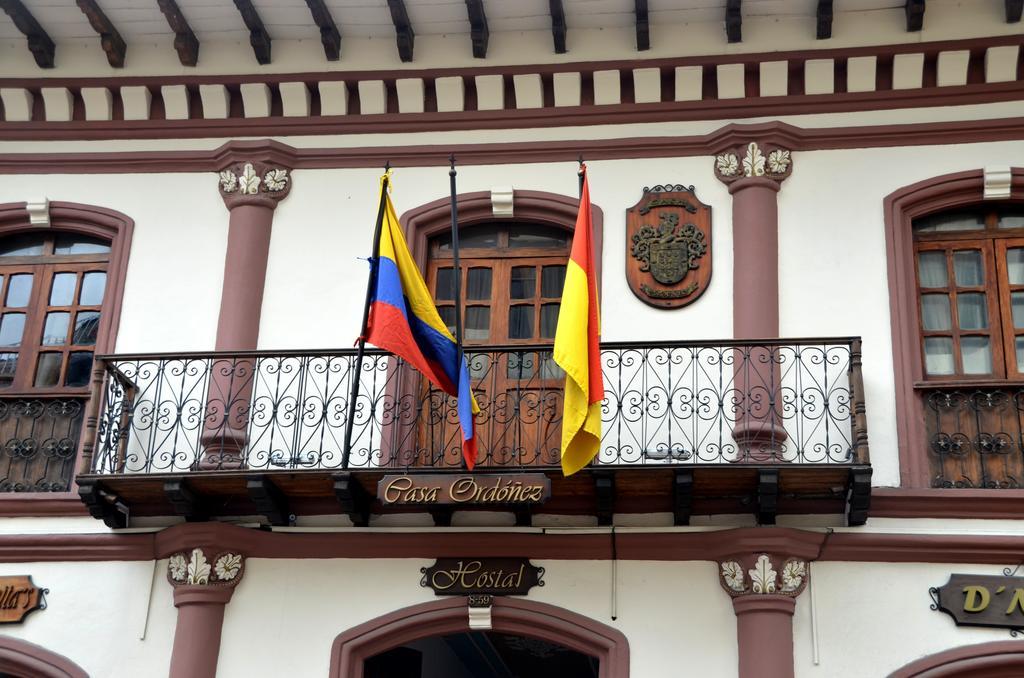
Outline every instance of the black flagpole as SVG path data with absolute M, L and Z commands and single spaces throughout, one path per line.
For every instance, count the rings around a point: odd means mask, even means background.
M 342 466 L 343 470 L 348 468 L 350 456 L 356 404 L 359 393 L 361 378 L 361 368 L 365 350 L 368 315 L 378 273 L 379 244 L 386 204 L 389 181 L 390 161 L 387 161 L 384 168 L 385 175 L 382 181 L 380 198 L 373 240 L 369 274 L 368 279 L 361 328 L 357 343 L 357 352 L 355 360 L 355 368 L 352 372 L 352 385 L 345 431 Z
M 461 281 L 461 272 L 459 254 L 459 243 L 457 193 L 456 182 L 457 172 L 455 168 L 456 157 L 452 153 L 449 157 L 450 165 L 450 172 L 451 232 L 453 260 L 455 319 L 455 334 L 457 353 L 457 358 L 455 368 L 455 383 L 456 393 L 458 391 L 463 361 L 463 355 Z M 460 433 L 459 440 L 463 438 Z
M 581 201 L 584 181 L 584 159 L 582 153 L 578 157 L 579 168 L 578 171 L 578 191 Z

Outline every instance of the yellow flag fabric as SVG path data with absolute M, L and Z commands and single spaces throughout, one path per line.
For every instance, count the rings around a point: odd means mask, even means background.
M 588 183 L 584 166 L 584 179 L 580 206 L 562 295 L 553 351 L 554 360 L 566 373 L 562 421 L 561 457 L 563 473 L 567 476 L 575 473 L 589 464 L 598 453 L 601 439 L 601 420 L 604 392 L 599 343 L 599 313 L 595 264 L 592 243 L 592 224 Z

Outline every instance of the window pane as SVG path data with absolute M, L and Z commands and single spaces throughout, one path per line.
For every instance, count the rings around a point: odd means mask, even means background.
M 110 253 L 110 248 L 109 242 L 96 238 L 92 238 L 87 236 L 63 234 L 56 236 L 54 253 L 60 255 L 104 253 Z
M 100 314 L 95 311 L 82 311 L 77 314 L 75 322 L 72 344 L 79 345 L 94 345 L 97 338 Z
M 437 277 L 435 287 L 435 300 L 454 300 L 454 279 L 453 268 L 441 268 L 437 270 Z
M 541 338 L 554 338 L 557 322 L 560 304 L 546 304 L 541 307 Z
M 19 313 L 5 313 L 0 321 L 0 346 L 7 347 L 15 347 L 20 346 L 23 336 L 25 321 L 25 314 Z
M 545 298 L 560 298 L 563 290 L 566 268 L 563 264 L 554 266 L 544 266 L 542 269 L 542 280 L 541 284 L 542 290 L 542 296 Z
M 24 234 L 0 239 L 0 256 L 32 256 L 42 254 L 44 245 L 44 236 L 35 234 Z
M 964 374 L 989 374 L 992 370 L 992 362 L 991 351 L 988 337 L 961 337 L 961 356 L 963 364 Z
M 999 223 L 999 228 L 1024 228 L 1024 210 L 1014 209 L 1016 210 L 1005 210 L 1000 214 Z
M 537 354 L 533 352 L 527 352 L 523 353 L 508 353 L 507 377 L 511 379 L 525 379 L 530 378 L 535 374 L 537 363 Z
M 32 287 L 33 278 L 33 274 L 17 274 L 10 277 L 6 301 L 7 307 L 23 307 L 27 306 L 29 301 Z
M 1019 336 L 1015 338 L 1015 343 L 1017 366 L 1017 370 L 1020 372 L 1024 372 L 1024 337 Z
M 547 226 L 516 225 L 509 229 L 509 247 L 514 248 L 566 248 L 568 244 L 568 235 L 566 231 Z
M 497 248 L 499 227 L 495 225 L 487 225 L 460 229 L 459 234 L 460 249 L 465 248 Z M 451 235 L 448 233 L 437 238 L 439 249 L 445 251 L 451 251 Z
M 15 374 L 19 353 L 0 353 L 0 388 L 9 386 L 12 382 Z
M 89 272 L 84 275 L 80 295 L 80 304 L 90 306 L 99 306 L 102 304 L 105 287 L 106 277 L 106 272 Z
M 556 364 L 551 353 L 546 353 L 542 355 L 541 364 L 541 372 L 540 377 L 543 379 L 563 379 L 565 376 L 565 372 Z
M 930 375 L 950 375 L 954 373 L 955 366 L 953 356 L 953 344 L 951 338 L 943 337 L 929 337 L 924 340 L 926 373 Z
M 534 334 L 534 307 L 531 305 L 518 305 L 509 307 L 509 339 L 526 339 L 533 338 Z
M 41 343 L 44 345 L 61 345 L 66 344 L 70 319 L 70 313 L 66 312 L 52 312 L 47 314 Z
M 1008 280 L 1011 285 L 1024 284 L 1024 248 L 1009 248 L 1006 253 Z
M 491 296 L 492 272 L 490 268 L 472 268 L 468 270 L 467 279 L 467 283 L 466 298 L 472 300 L 488 300 Z
M 1017 328 L 1024 328 L 1024 292 L 1015 292 L 1011 294 L 1013 327 Z
M 488 340 L 489 334 L 490 308 L 485 306 L 474 306 L 465 308 L 465 327 L 464 338 L 468 341 L 477 341 Z
M 59 381 L 59 375 L 62 359 L 62 353 L 40 353 L 38 360 L 34 384 L 37 387 L 53 387 L 58 385 Z
M 536 271 L 535 267 L 514 267 L 511 272 L 510 287 L 510 299 L 531 299 L 535 296 L 536 286 Z
M 442 320 L 454 337 L 455 331 L 455 310 L 453 306 L 442 306 L 437 309 Z
M 957 301 L 960 328 L 965 330 L 988 329 L 987 305 L 985 294 L 959 294 Z
M 954 268 L 957 285 L 962 286 L 984 286 L 984 273 L 981 252 L 978 250 L 961 250 L 954 252 Z
M 945 213 L 915 220 L 913 224 L 913 231 L 920 233 L 971 230 L 980 230 L 984 228 L 984 215 L 968 213 Z
M 65 386 L 74 387 L 86 386 L 89 381 L 89 374 L 92 363 L 93 352 L 72 352 L 70 356 L 65 382 Z
M 77 275 L 74 273 L 58 273 L 53 276 L 53 282 L 50 297 L 50 306 L 71 306 L 74 302 L 74 297 Z
M 930 294 L 926 295 L 922 295 L 922 320 L 923 328 L 928 331 L 937 331 L 948 330 L 952 327 L 949 296 L 945 295 Z
M 919 270 L 920 286 L 924 288 L 944 288 L 948 286 L 948 279 L 945 253 L 940 251 L 921 252 L 918 257 L 919 265 Z

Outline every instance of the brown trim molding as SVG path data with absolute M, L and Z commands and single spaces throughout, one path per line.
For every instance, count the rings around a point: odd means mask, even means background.
M 493 630 L 546 640 L 598 658 L 600 678 L 628 678 L 630 669 L 628 640 L 620 631 L 584 616 L 555 606 L 524 599 L 496 597 L 491 608 Z M 469 631 L 467 598 L 457 597 L 410 606 L 366 622 L 339 635 L 332 644 L 329 677 L 334 678 L 363 678 L 364 660 L 391 648 L 422 638 Z
M 0 672 L 15 678 L 89 678 L 87 673 L 69 659 L 32 643 L 7 636 L 0 636 Z
M 1016 676 L 1024 675 L 1024 646 L 1018 641 L 998 641 L 959 647 L 931 655 L 915 661 L 890 674 L 889 678 L 974 678 L 982 676 L 989 678 L 1012 678 Z
M 951 41 L 757 54 L 734 54 L 667 59 L 407 71 L 372 71 L 229 76 L 168 76 L 133 78 L 0 79 L 0 86 L 25 89 L 36 96 L 30 122 L 6 122 L 0 128 L 0 140 L 42 140 L 215 137 L 242 134 L 246 136 L 413 132 L 474 129 L 527 128 L 743 118 L 851 111 L 974 104 L 1021 99 L 1019 63 L 1011 82 L 984 82 L 988 47 L 1021 46 L 1024 40 L 1019 34 Z M 147 120 L 84 121 L 83 87 L 104 87 L 115 93 L 124 85 L 148 86 L 154 100 Z M 434 81 L 446 75 L 470 79 L 463 112 L 439 112 Z M 500 110 L 478 110 L 472 78 L 482 75 L 501 76 L 508 93 Z M 46 122 L 40 87 L 65 87 L 75 101 L 72 121 Z M 847 59 L 867 55 L 876 56 L 875 91 L 847 92 Z M 952 50 L 968 50 L 968 62 L 963 85 L 937 87 L 939 53 Z M 759 76 L 761 62 L 789 61 L 787 95 L 760 97 Z M 833 59 L 834 92 L 806 95 L 805 62 L 817 58 Z M 894 89 L 894 54 L 922 54 L 921 86 L 913 89 Z M 543 104 L 540 108 L 516 108 L 512 77 L 531 73 L 542 79 Z M 614 70 L 624 84 L 621 104 L 594 105 L 594 72 Z M 674 68 L 693 65 L 703 69 L 703 85 L 696 101 L 676 101 Z M 268 116 L 247 118 L 239 88 L 246 83 L 265 83 L 272 98 Z M 198 89 L 202 84 L 221 84 L 229 99 L 226 119 L 204 119 Z M 746 82 L 740 98 L 719 97 L 716 69 L 721 64 L 741 64 L 747 72 Z M 656 102 L 637 104 L 631 83 L 636 68 L 659 69 L 662 83 Z M 581 81 L 580 106 L 554 107 L 554 73 L 580 73 Z M 424 84 L 423 112 L 400 113 L 397 79 L 420 78 Z M 279 87 L 284 82 L 302 83 L 311 93 L 306 116 L 283 116 L 284 96 Z M 321 115 L 320 83 L 344 84 L 349 102 L 347 115 Z M 166 120 L 162 86 L 186 87 L 191 103 L 185 120 Z M 363 114 L 368 105 L 360 101 L 359 81 L 380 81 L 385 89 L 383 111 Z M 123 117 L 123 105 L 114 105 L 114 118 Z
M 604 140 L 572 140 L 529 142 L 336 148 L 295 148 L 276 141 L 231 141 L 214 150 L 93 152 L 0 153 L 0 174 L 54 174 L 57 167 L 62 174 L 163 173 L 218 171 L 252 145 L 275 149 L 274 157 L 288 158 L 293 169 L 324 169 L 382 167 L 389 160 L 393 167 L 448 166 L 448 156 L 455 152 L 461 165 L 480 165 L 575 161 L 581 151 L 589 161 L 641 158 L 708 156 L 752 137 L 797 151 L 975 143 L 1024 139 L 1024 117 L 962 121 L 824 128 L 803 128 L 785 123 L 728 124 L 712 133 L 689 136 L 633 137 Z
M 872 488 L 871 518 L 936 518 L 959 519 L 1024 519 L 1024 490 L 897 488 Z
M 272 532 L 213 522 L 179 524 L 155 533 L 30 534 L 0 535 L 0 562 L 129 561 L 161 559 L 186 549 L 206 546 L 221 551 L 229 550 L 253 558 L 319 559 L 342 558 L 421 558 L 460 557 L 470 552 L 483 557 L 523 557 L 558 560 L 607 560 L 614 557 L 609 534 L 578 534 L 525 532 L 464 532 L 458 531 L 396 532 L 387 530 L 323 532 Z M 827 533 L 789 528 L 767 527 L 694 532 L 617 533 L 614 556 L 624 560 L 713 561 L 756 552 L 781 553 L 804 560 L 879 562 L 992 563 L 1016 562 L 1024 548 L 1024 536 L 959 534 L 933 535 L 850 532 Z
M 890 313 L 896 393 L 896 415 L 901 476 L 901 485 L 911 488 L 924 488 L 930 485 L 922 405 L 914 390 L 914 383 L 923 381 L 923 362 L 918 338 L 915 269 L 913 255 L 912 220 L 920 216 L 956 207 L 982 203 L 984 190 L 983 170 L 978 169 L 935 177 L 901 188 L 887 196 L 884 201 L 886 257 L 890 299 Z M 1011 182 L 1011 200 L 1024 200 L 1024 168 L 1013 168 Z

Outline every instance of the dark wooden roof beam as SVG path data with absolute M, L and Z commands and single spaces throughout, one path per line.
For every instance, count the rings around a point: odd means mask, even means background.
M 566 23 L 565 13 L 562 0 L 549 0 L 549 6 L 552 23 L 552 32 L 555 52 L 561 54 L 567 52 L 566 41 L 567 28 Z
M 44 68 L 54 68 L 55 44 L 44 29 L 19 0 L 0 0 L 0 7 L 8 14 L 19 31 L 26 36 L 28 47 L 39 67 Z
M 75 0 L 78 6 L 87 18 L 92 28 L 99 34 L 102 48 L 106 54 L 108 62 L 114 68 L 124 68 L 126 53 L 126 44 L 112 23 L 102 11 L 94 0 Z
M 330 13 L 323 0 L 305 0 L 310 10 L 314 21 L 319 28 L 326 59 L 330 61 L 338 61 L 340 57 L 341 35 Z
M 650 49 L 648 0 L 635 0 L 636 41 L 637 51 L 645 51 Z
M 396 32 L 396 40 L 400 58 L 402 62 L 409 62 L 413 61 L 414 41 L 415 35 L 406 8 L 404 0 L 387 0 L 392 17 Z
M 1024 0 L 1005 0 L 1005 7 L 1006 21 L 1009 23 L 1016 23 L 1021 21 L 1024 10 Z
M 727 39 L 729 43 L 738 43 L 742 41 L 742 29 L 741 0 L 727 0 L 725 19 L 725 23 Z
M 158 7 L 165 16 L 170 27 L 175 32 L 174 46 L 179 58 L 180 63 L 185 66 L 196 66 L 198 61 L 199 42 L 176 2 L 176 0 L 157 0 Z
M 816 38 L 819 40 L 830 39 L 832 36 L 833 14 L 833 0 L 819 0 L 817 8 L 817 27 Z
M 258 63 L 264 65 L 271 63 L 271 38 L 267 32 L 262 21 L 250 0 L 234 0 L 234 3 L 239 11 L 246 26 L 250 32 L 250 42 Z
M 471 31 L 472 51 L 475 58 L 485 58 L 488 46 L 489 36 L 489 30 L 483 4 L 483 0 L 466 0 L 468 15 L 471 27 Z
M 921 31 L 923 26 L 923 19 L 925 11 L 925 0 L 906 0 L 905 8 L 906 22 L 906 31 L 913 32 Z

